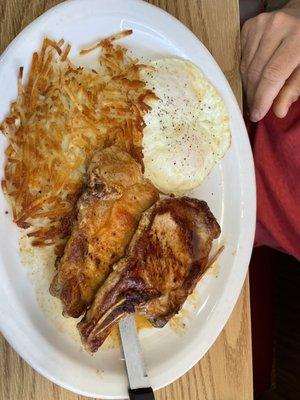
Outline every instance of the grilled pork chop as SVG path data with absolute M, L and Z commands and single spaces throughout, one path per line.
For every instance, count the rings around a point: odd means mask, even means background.
M 145 316 L 156 327 L 163 327 L 173 315 L 179 311 L 187 297 L 191 294 L 197 283 L 205 271 L 208 264 L 208 256 L 214 239 L 220 235 L 220 227 L 204 201 L 183 197 L 181 198 L 168 198 L 158 202 L 144 213 L 137 230 L 129 246 L 126 256 L 114 266 L 113 270 L 99 290 L 92 305 L 78 326 L 84 344 L 87 350 L 94 352 L 99 348 L 109 334 L 114 324 L 126 314 L 137 313 Z
M 88 170 L 88 187 L 79 200 L 78 205 L 78 216 L 62 257 L 58 262 L 58 271 L 50 287 L 51 294 L 61 299 L 63 304 L 63 314 L 78 318 L 82 314 L 93 299 L 96 292 L 111 270 L 111 266 L 123 256 L 126 248 L 132 237 L 137 227 L 143 211 L 149 208 L 158 198 L 158 192 L 150 182 L 143 178 L 140 165 L 127 153 L 114 146 L 95 152 Z

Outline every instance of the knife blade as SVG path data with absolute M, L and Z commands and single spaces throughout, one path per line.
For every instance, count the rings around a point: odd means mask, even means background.
M 123 349 L 129 383 L 130 387 L 128 391 L 130 400 L 154 400 L 155 398 L 152 390 L 143 359 L 134 317 L 134 316 L 129 315 L 120 320 L 119 327 Z

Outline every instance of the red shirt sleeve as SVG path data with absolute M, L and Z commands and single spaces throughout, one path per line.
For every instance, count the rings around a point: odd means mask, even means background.
M 271 110 L 265 118 L 253 127 L 250 136 L 252 142 L 255 166 L 257 190 L 257 221 L 255 245 L 266 245 L 288 253 L 300 260 L 300 99 L 292 105 L 286 118 L 278 119 Z

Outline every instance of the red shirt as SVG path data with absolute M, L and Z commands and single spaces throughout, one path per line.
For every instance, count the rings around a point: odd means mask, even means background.
M 292 255 L 300 260 L 300 99 L 291 106 L 287 116 L 283 119 L 277 118 L 271 110 L 264 119 L 251 127 L 247 123 L 252 141 L 255 166 L 257 190 L 257 221 L 255 245 L 267 245 Z

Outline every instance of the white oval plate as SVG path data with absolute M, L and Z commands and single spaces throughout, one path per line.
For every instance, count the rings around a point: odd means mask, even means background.
M 51 9 L 28 26 L 10 45 L 0 58 L 0 120 L 8 113 L 10 102 L 16 97 L 16 79 L 18 67 L 22 64 L 28 72 L 32 51 L 39 49 L 42 38 L 46 35 L 55 39 L 63 38 L 73 44 L 71 56 L 75 56 L 80 48 L 100 38 L 124 29 L 133 28 L 134 34 L 121 41 L 135 53 L 149 60 L 170 55 L 189 59 L 201 68 L 223 97 L 231 116 L 232 145 L 226 156 L 210 175 L 201 187 L 192 194 L 206 200 L 222 227 L 222 235 L 215 248 L 220 244 L 225 244 L 225 249 L 218 262 L 217 274 L 208 273 L 198 286 L 200 304 L 182 334 L 175 333 L 169 326 L 162 329 L 152 329 L 140 336 L 152 386 L 159 389 L 181 376 L 203 356 L 218 336 L 230 315 L 244 282 L 252 247 L 255 222 L 255 186 L 252 156 L 247 134 L 239 108 L 232 92 L 222 72 L 208 51 L 186 27 L 167 13 L 142 1 L 134 0 L 76 0 L 65 2 Z M 81 350 L 79 345 L 58 330 L 44 314 L 37 303 L 35 289 L 29 281 L 26 269 L 22 267 L 18 252 L 18 230 L 11 221 L 11 216 L 4 213 L 9 209 L 1 191 L 0 198 L 0 326 L 5 337 L 18 353 L 37 371 L 55 383 L 79 394 L 109 399 L 119 399 L 127 397 L 127 378 L 119 348 L 100 350 L 93 358 Z M 0 143 L 1 177 L 3 174 L 5 140 L 1 134 Z M 82 59 L 82 63 L 91 63 L 93 59 Z

